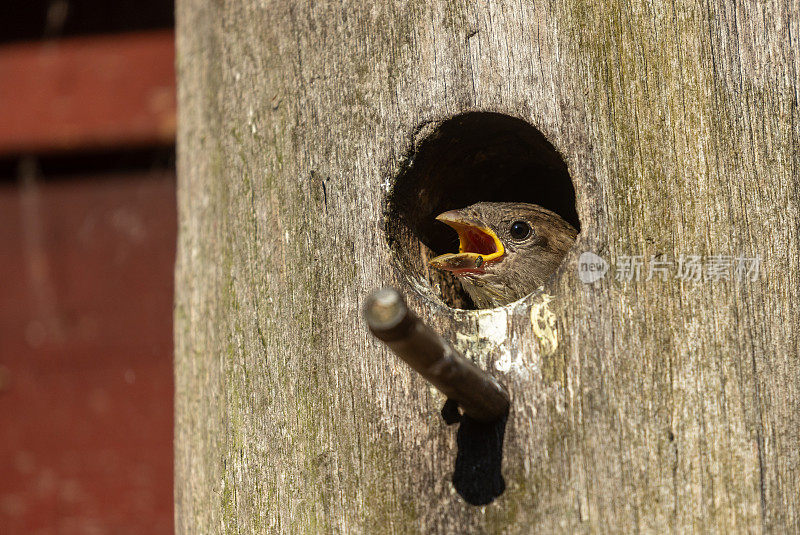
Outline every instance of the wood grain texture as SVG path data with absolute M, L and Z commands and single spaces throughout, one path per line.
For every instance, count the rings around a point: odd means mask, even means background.
M 800 229 L 798 71 L 800 6 L 795 2 L 650 3 L 553 1 L 239 2 L 178 1 L 179 145 L 179 241 L 176 277 L 176 526 L 179 533 L 242 532 L 532 533 L 537 532 L 795 532 L 800 530 L 800 382 L 798 326 Z M 401 274 L 384 237 L 384 200 L 420 125 L 472 110 L 503 112 L 534 124 L 562 154 L 573 177 L 582 229 L 577 245 L 542 291 L 502 309 L 478 312 L 444 308 L 432 293 Z M 369 289 L 389 284 L 402 288 L 414 309 L 462 350 L 505 382 L 513 398 L 504 447 L 505 493 L 485 508 L 468 505 L 451 488 L 456 432 L 437 415 L 443 400 L 369 336 L 358 311 Z M 757 281 L 616 281 L 612 273 L 590 286 L 578 280 L 577 258 L 585 250 L 612 260 L 628 255 L 761 255 L 762 271 Z

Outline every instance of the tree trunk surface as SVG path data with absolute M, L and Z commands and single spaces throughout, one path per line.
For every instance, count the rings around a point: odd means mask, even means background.
M 177 60 L 179 80 L 179 229 L 175 315 L 175 514 L 178 533 L 411 533 L 800 532 L 800 260 L 800 128 L 798 120 L 800 4 L 792 1 L 737 2 L 507 1 L 307 2 L 178 0 Z M 449 309 L 401 269 L 386 238 L 386 198 L 425 126 L 470 111 L 492 111 L 519 118 L 538 128 L 563 156 L 574 184 L 581 234 L 562 266 L 543 288 L 517 303 L 486 311 Z M 368 291 L 387 285 L 398 287 L 421 318 L 507 386 L 513 398 L 501 454 L 505 491 L 487 505 L 470 505 L 452 484 L 459 426 L 446 426 L 439 414 L 444 399 L 369 335 L 360 313 Z M 649 273 L 657 254 L 701 256 L 704 277 L 698 281 Z M 759 277 L 713 277 L 715 257 L 760 257 Z M 579 278 L 579 256 L 589 250 L 610 262 L 607 275 L 590 285 Z M 640 279 L 626 280 L 625 262 L 640 254 L 644 263 Z

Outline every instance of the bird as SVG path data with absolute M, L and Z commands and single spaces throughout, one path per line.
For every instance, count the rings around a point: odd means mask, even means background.
M 454 274 L 477 308 L 490 308 L 506 305 L 531 293 L 544 283 L 557 268 L 577 237 L 577 230 L 557 214 L 536 204 L 517 202 L 479 202 L 464 208 L 447 211 L 437 216 L 437 220 L 453 228 L 459 235 L 459 252 L 439 255 L 429 261 L 431 267 Z

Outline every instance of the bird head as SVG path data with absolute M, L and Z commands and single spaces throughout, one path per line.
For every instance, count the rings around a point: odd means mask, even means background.
M 459 252 L 440 255 L 430 261 L 431 267 L 450 272 L 456 276 L 479 307 L 497 306 L 511 302 L 535 290 L 553 273 L 576 238 L 577 231 L 558 215 L 537 205 L 525 203 L 497 202 L 481 202 L 465 208 L 441 213 L 436 219 L 450 226 L 459 234 Z

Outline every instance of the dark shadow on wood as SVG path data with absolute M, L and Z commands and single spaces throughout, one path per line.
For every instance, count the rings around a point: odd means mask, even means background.
M 470 505 L 485 505 L 491 503 L 505 491 L 505 482 L 502 476 L 502 457 L 504 436 L 508 415 L 494 422 L 485 423 L 473 419 L 466 415 L 460 415 L 456 401 L 448 399 L 441 412 L 445 422 L 449 425 L 460 421 L 457 437 L 458 448 L 452 482 L 459 495 Z

